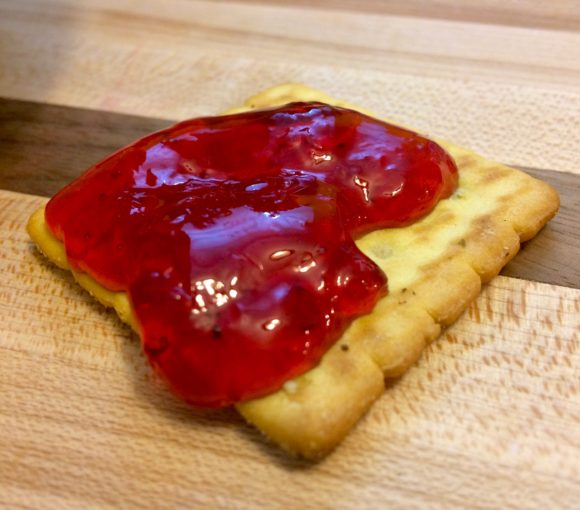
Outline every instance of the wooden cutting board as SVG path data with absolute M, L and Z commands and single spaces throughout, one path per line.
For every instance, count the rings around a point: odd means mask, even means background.
M 352 508 L 377 504 L 467 506 L 477 500 L 483 507 L 518 508 L 523 494 L 533 507 L 573 507 L 579 498 L 580 414 L 579 292 L 574 289 L 505 277 L 497 277 L 468 311 L 436 344 L 429 348 L 418 365 L 391 387 L 334 454 L 316 465 L 289 458 L 267 443 L 232 410 L 205 412 L 192 409 L 171 396 L 149 370 L 134 334 L 80 290 L 66 273 L 49 265 L 33 248 L 24 231 L 26 216 L 45 199 L 11 192 L 0 192 L 0 271 L 3 276 L 0 292 L 0 459 L 0 500 L 8 506 L 19 504 L 35 508 L 118 505 L 142 508 L 209 506 L 318 508 L 338 506 Z
M 363 2 L 355 13 L 347 0 L 287 6 L 283 1 L 234 3 L 172 0 L 162 3 L 126 0 L 82 2 L 24 0 L 0 3 L 0 209 L 0 505 L 9 508 L 117 507 L 132 508 L 368 508 L 387 507 L 576 508 L 580 499 L 580 263 L 580 177 L 577 170 L 579 84 L 577 17 L 533 7 L 522 28 L 510 26 L 517 17 L 503 2 L 485 0 L 486 8 L 455 9 L 452 1 L 439 2 L 438 20 L 427 17 L 419 2 Z M 23 227 L 30 212 L 91 163 L 143 134 L 190 115 L 216 113 L 260 89 L 285 80 L 300 80 L 438 135 L 460 142 L 551 182 L 562 193 L 562 211 L 483 292 L 461 319 L 427 350 L 415 368 L 393 384 L 337 450 L 318 464 L 288 458 L 231 410 L 205 412 L 193 409 L 173 397 L 147 366 L 135 335 L 76 286 L 68 275 L 46 263 L 29 241 Z M 413 29 L 413 46 L 403 35 Z M 370 35 L 380 29 L 385 38 Z
M 337 451 L 318 465 L 291 459 L 267 442 L 232 410 L 205 412 L 191 409 L 170 395 L 150 370 L 133 333 L 77 287 L 68 274 L 51 266 L 35 250 L 24 231 L 28 215 L 47 199 L 26 194 L 0 190 L 0 271 L 3 276 L 0 291 L 0 381 L 2 408 L 0 415 L 0 501 L 37 507 L 118 504 L 147 507 L 194 505 L 308 507 L 370 505 L 374 503 L 469 505 L 474 499 L 489 507 L 518 506 L 522 491 L 537 505 L 573 506 L 580 496 L 579 474 L 580 444 L 580 344 L 577 331 L 580 325 L 580 277 L 576 266 L 566 266 L 566 257 L 579 257 L 573 208 L 579 178 L 570 174 L 543 172 L 561 191 L 564 206 L 560 214 L 505 270 L 526 279 L 498 276 L 462 318 L 428 349 L 420 363 L 390 388 Z M 11 142 L 3 148 L 5 187 L 52 192 L 39 187 L 39 176 L 51 173 L 56 188 L 92 161 L 164 121 L 8 100 L 0 100 L 1 138 Z M 92 125 L 91 136 L 78 133 L 78 125 Z M 550 256 L 566 243 L 570 247 L 565 256 Z

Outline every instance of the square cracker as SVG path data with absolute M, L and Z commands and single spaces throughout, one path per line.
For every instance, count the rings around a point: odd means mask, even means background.
M 437 140 L 453 157 L 459 169 L 459 186 L 451 198 L 441 201 L 429 215 L 409 226 L 375 231 L 357 240 L 358 247 L 385 271 L 389 280 L 389 294 L 378 302 L 372 313 L 356 319 L 315 368 L 288 382 L 279 391 L 259 399 L 239 403 L 236 407 L 244 417 L 285 450 L 310 458 L 321 457 L 335 447 L 383 391 L 385 378 L 399 377 L 418 359 L 427 344 L 437 338 L 443 329 L 453 323 L 479 293 L 482 284 L 490 280 L 519 250 L 520 242 L 530 239 L 554 216 L 559 206 L 559 196 L 550 186 L 519 171 L 485 159 L 468 150 L 443 141 Z M 244 106 L 228 113 L 275 106 L 294 101 L 318 101 L 365 111 L 299 84 L 287 84 L 271 88 L 247 100 Z M 46 256 L 57 265 L 70 270 L 63 245 L 48 231 L 42 207 L 31 216 L 28 226 L 29 234 Z M 86 274 L 72 272 L 78 282 L 106 306 L 113 307 L 123 320 L 138 330 L 127 295 L 107 290 Z

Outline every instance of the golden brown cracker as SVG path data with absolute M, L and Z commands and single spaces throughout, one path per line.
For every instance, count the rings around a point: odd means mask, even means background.
M 357 241 L 359 248 L 385 271 L 389 279 L 389 295 L 379 301 L 372 313 L 355 320 L 340 339 L 325 355 L 318 366 L 284 385 L 279 391 L 262 398 L 240 403 L 236 407 L 245 418 L 286 450 L 310 458 L 320 457 L 336 446 L 384 389 L 384 379 L 400 376 L 417 360 L 425 346 L 439 336 L 441 329 L 452 324 L 479 293 L 482 282 L 488 282 L 517 253 L 521 241 L 531 238 L 556 212 L 559 206 L 559 196 L 550 186 L 519 171 L 485 159 L 465 149 L 443 141 L 437 140 L 454 158 L 459 169 L 459 187 L 449 199 L 441 201 L 430 214 L 410 226 L 374 231 Z M 247 100 L 244 106 L 229 112 L 276 106 L 294 101 L 319 101 L 365 111 L 299 84 L 285 84 L 267 90 Z M 28 230 L 32 238 L 49 259 L 61 267 L 69 269 L 63 245 L 50 233 L 44 220 L 44 209 L 39 209 L 30 218 Z M 73 272 L 77 281 L 103 304 L 114 308 L 122 319 L 138 330 L 126 293 L 108 291 L 87 275 Z

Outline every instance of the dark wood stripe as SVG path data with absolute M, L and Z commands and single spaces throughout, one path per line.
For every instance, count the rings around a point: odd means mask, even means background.
M 580 288 L 580 175 L 525 167 L 518 167 L 523 171 L 552 185 L 560 194 L 561 206 L 557 215 L 552 221 L 548 223 L 536 237 L 522 245 L 520 252 L 502 271 L 503 275 L 577 288 Z
M 83 172 L 87 167 L 123 146 L 151 132 L 169 126 L 174 121 L 133 116 L 123 114 L 51 105 L 6 99 L 0 99 L 0 188 L 36 195 L 49 196 L 57 192 L 60 188 Z M 541 282 L 580 288 L 580 230 L 576 225 L 580 216 L 580 176 L 568 173 L 529 168 L 521 168 L 527 172 L 550 183 L 560 192 L 562 205 L 559 214 L 542 231 L 538 236 L 524 245 L 520 253 L 503 271 L 504 275 Z
M 0 188 L 43 196 L 50 196 L 79 175 L 88 167 L 120 148 L 149 133 L 171 125 L 173 121 L 140 117 L 122 114 L 0 98 Z

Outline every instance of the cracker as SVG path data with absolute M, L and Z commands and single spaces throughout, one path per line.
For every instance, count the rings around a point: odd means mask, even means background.
M 443 329 L 453 323 L 478 295 L 482 284 L 490 280 L 517 252 L 521 242 L 530 239 L 554 216 L 559 206 L 559 196 L 550 186 L 519 171 L 485 159 L 468 150 L 443 141 L 437 140 L 453 157 L 459 169 L 459 186 L 451 197 L 440 202 L 430 214 L 410 226 L 375 231 L 357 240 L 358 247 L 385 271 L 389 279 L 389 294 L 379 301 L 372 313 L 356 319 L 315 368 L 286 383 L 281 390 L 265 397 L 240 403 L 236 407 L 244 417 L 285 450 L 310 458 L 323 456 L 339 443 L 385 388 L 385 378 L 399 377 L 418 359 L 427 344 L 437 338 Z M 269 89 L 249 99 L 243 107 L 230 112 L 281 105 L 293 101 L 319 101 L 365 111 L 302 85 L 286 84 Z M 44 254 L 58 266 L 70 270 L 63 245 L 48 231 L 42 207 L 31 216 L 28 226 L 29 234 Z M 72 271 L 78 282 L 104 305 L 115 309 L 123 321 L 138 329 L 127 295 L 122 292 L 110 292 L 87 275 Z

